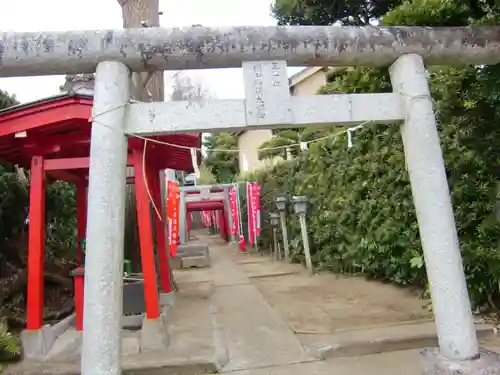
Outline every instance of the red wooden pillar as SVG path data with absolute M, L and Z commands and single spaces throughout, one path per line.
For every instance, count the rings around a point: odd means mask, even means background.
M 161 189 L 161 183 L 159 177 L 159 171 L 152 169 L 149 174 L 150 186 L 154 202 L 162 218 L 158 217 L 157 212 L 153 213 L 155 226 L 156 240 L 159 255 L 160 271 L 160 287 L 162 292 L 167 293 L 172 292 L 172 285 L 170 277 L 169 265 L 169 261 L 167 253 L 166 235 L 165 228 L 165 217 L 166 219 L 165 210 L 162 204 Z
M 136 191 L 136 202 L 138 219 L 139 235 L 141 255 L 142 270 L 144 281 L 144 289 L 146 309 L 146 314 L 148 319 L 154 319 L 159 318 L 160 313 L 159 308 L 159 300 L 156 279 L 156 274 L 153 243 L 153 232 L 151 215 L 150 200 L 146 183 L 147 176 L 143 167 L 143 157 L 142 152 L 138 150 L 133 150 L 134 168 L 134 172 Z
M 226 219 L 226 215 L 225 210 L 221 210 L 220 213 L 220 224 L 221 228 L 220 233 L 222 238 L 225 240 L 227 239 L 227 234 Z
M 27 311 L 27 330 L 37 330 L 43 327 L 44 303 L 44 257 L 45 235 L 45 185 L 44 162 L 43 157 L 39 156 L 34 156 L 31 161 L 30 180 L 29 230 L 28 261 Z
M 216 217 L 217 227 L 219 232 L 219 236 L 222 237 L 223 237 L 223 230 L 222 226 L 221 213 L 223 213 L 219 210 L 217 210 L 216 213 Z
M 224 230 L 224 238 L 227 242 L 228 241 L 230 240 L 230 236 L 229 231 L 230 233 L 229 222 L 229 218 L 226 210 L 225 209 L 222 211 Z
M 84 298 L 84 277 L 85 271 L 84 267 L 79 266 L 79 267 L 71 272 L 74 279 L 74 293 L 75 315 L 76 315 L 75 320 L 75 327 L 77 331 L 83 331 L 83 320 Z
M 78 265 L 82 265 L 83 261 L 83 245 L 82 240 L 84 240 L 86 236 L 87 204 L 87 186 L 83 184 L 76 185 L 77 214 L 77 235 L 78 239 L 77 256 L 77 261 Z
M 225 232 L 224 221 L 223 210 L 218 210 L 220 211 L 217 211 L 218 216 L 218 220 L 219 232 L 221 238 L 225 239 Z

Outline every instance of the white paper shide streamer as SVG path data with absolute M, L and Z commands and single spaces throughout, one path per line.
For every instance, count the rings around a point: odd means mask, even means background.
M 246 157 L 246 154 L 243 150 L 241 153 L 242 162 L 242 166 L 243 172 L 248 172 L 249 168 L 249 166 L 248 161 Z
M 193 168 L 196 178 L 199 178 L 200 176 L 200 172 L 197 160 L 197 151 L 195 148 L 191 148 L 190 151 Z
M 348 139 L 348 147 L 347 145 L 348 149 L 349 149 L 353 147 L 352 136 L 352 129 L 348 129 L 347 131 Z

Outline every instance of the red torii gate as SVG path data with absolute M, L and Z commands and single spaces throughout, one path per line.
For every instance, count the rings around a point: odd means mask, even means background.
M 221 213 L 219 224 L 220 230 L 220 235 L 224 240 L 229 241 L 229 219 L 225 207 L 223 200 L 204 200 L 206 201 L 190 202 L 186 202 L 186 211 L 188 214 L 192 212 L 209 211 L 220 211 Z M 186 219 L 189 224 L 189 215 L 186 215 Z M 221 188 L 220 191 L 224 191 Z
M 43 327 L 44 295 L 45 208 L 45 176 L 75 184 L 77 192 L 77 226 L 78 238 L 77 261 L 81 266 L 83 259 L 80 239 L 85 237 L 86 225 L 87 195 L 92 107 L 93 101 L 92 96 L 75 93 L 64 93 L 41 100 L 11 107 L 0 112 L 0 158 L 13 164 L 30 169 L 29 233 L 28 259 L 27 330 L 37 330 Z M 166 168 L 194 172 L 189 149 L 180 148 L 148 142 L 146 148 L 142 139 L 129 139 L 127 166 L 134 168 L 134 177 L 128 177 L 124 183 L 135 183 L 142 266 L 144 278 L 146 313 L 148 318 L 154 319 L 159 317 L 159 302 L 153 246 L 153 230 L 149 192 L 162 217 L 164 214 L 161 199 L 159 172 Z M 160 261 L 161 290 L 166 293 L 171 292 L 171 282 L 169 272 L 164 222 L 154 213 L 154 224 Z M 199 148 L 201 143 L 201 134 L 182 134 L 158 137 L 156 139 L 173 144 Z M 83 310 L 83 301 L 76 301 L 76 310 Z M 143 164 L 144 151 L 146 159 Z

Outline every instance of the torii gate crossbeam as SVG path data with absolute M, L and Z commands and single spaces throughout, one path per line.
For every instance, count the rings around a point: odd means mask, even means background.
M 243 61 L 282 60 L 287 61 L 289 66 L 388 66 L 403 54 L 419 54 L 427 64 L 449 65 L 474 64 L 492 64 L 500 62 L 500 34 L 498 27 L 455 27 L 437 28 L 415 27 L 359 27 L 313 26 L 271 27 L 214 27 L 150 28 L 53 32 L 0 32 L 0 77 L 78 73 L 93 73 L 99 61 L 120 61 L 133 71 L 178 70 L 240 67 Z
M 53 33 L 0 33 L 0 77 L 13 76 L 96 72 L 90 168 L 87 239 L 88 252 L 85 288 L 85 318 L 82 354 L 82 375 L 121 375 L 120 330 L 124 224 L 126 145 L 127 133 L 155 134 L 229 128 L 230 122 L 222 114 L 225 103 L 221 101 L 195 103 L 199 107 L 216 108 L 202 121 L 209 124 L 209 128 L 199 126 L 200 110 L 191 114 L 195 127 L 186 128 L 184 117 L 190 113 L 171 113 L 167 116 L 157 108 L 165 104 L 149 103 L 132 106 L 129 101 L 130 71 L 143 71 L 238 67 L 243 65 L 246 85 L 246 100 L 231 109 L 239 128 L 266 128 L 294 126 L 343 124 L 349 126 L 361 123 L 364 119 L 376 122 L 402 122 L 401 130 L 420 234 L 431 291 L 440 351 L 424 350 L 424 375 L 500 373 L 500 357 L 494 353 L 478 349 L 442 153 L 424 64 L 492 64 L 500 62 L 500 27 L 433 28 L 401 27 L 384 28 L 295 27 L 258 27 L 112 30 Z M 286 60 L 290 66 L 385 66 L 392 64 L 390 71 L 393 93 L 386 97 L 395 102 L 382 104 L 388 112 L 381 112 L 375 107 L 382 96 L 361 98 L 361 105 L 351 107 L 367 115 L 326 107 L 319 115 L 314 113 L 322 99 L 316 97 L 293 106 L 287 92 Z M 150 117 L 146 128 L 131 124 L 132 112 L 139 118 Z M 164 320 L 147 322 L 150 332 L 161 330 Z M 357 99 L 339 95 L 339 106 L 353 105 Z M 160 124 L 152 118 L 161 113 L 170 120 L 167 124 Z

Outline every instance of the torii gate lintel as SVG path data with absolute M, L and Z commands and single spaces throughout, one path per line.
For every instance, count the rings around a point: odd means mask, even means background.
M 216 68 L 239 68 L 243 61 L 284 60 L 291 66 L 388 66 L 401 56 L 407 54 L 417 54 L 423 57 L 427 64 L 443 65 L 494 64 L 499 63 L 500 34 L 497 27 L 440 27 L 436 28 L 405 26 L 385 27 L 289 26 L 247 26 L 243 27 L 222 27 L 148 28 L 51 32 L 0 32 L 0 77 L 65 74 L 93 73 L 98 63 L 105 60 L 121 62 L 134 72 L 145 72 L 163 70 L 207 69 Z

